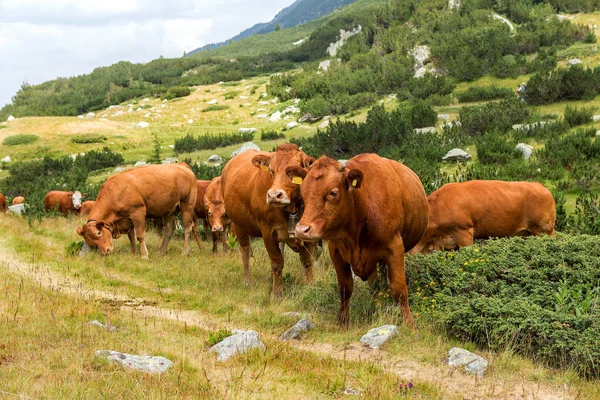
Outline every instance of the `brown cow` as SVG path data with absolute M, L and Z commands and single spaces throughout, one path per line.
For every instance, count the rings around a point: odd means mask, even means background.
M 211 181 L 207 180 L 197 180 L 197 194 L 196 203 L 194 209 L 194 236 L 198 246 L 200 248 L 202 247 L 200 238 L 198 234 L 198 220 L 201 220 L 203 224 L 204 230 L 208 235 L 209 227 L 207 220 L 203 199 L 207 189 Z
M 95 204 L 95 201 L 91 200 L 93 201 L 86 201 L 82 203 L 79 216 L 88 216 L 92 210 Z
M 7 203 L 6 197 L 1 193 L 0 194 L 0 212 L 6 212 L 8 208 Z
M 231 222 L 226 212 L 226 211 L 221 190 L 221 177 L 218 177 L 211 180 L 203 198 L 204 207 L 208 222 L 212 232 L 213 250 L 212 248 L 213 253 L 217 253 L 217 243 L 220 236 L 221 241 L 222 241 L 224 253 L 228 251 L 227 236 L 228 228 Z
M 13 199 L 12 204 L 13 205 L 23 204 L 25 201 L 24 197 L 22 196 L 18 196 Z
M 556 211 L 554 198 L 549 190 L 539 183 L 522 182 L 474 181 L 447 184 L 430 194 L 428 198 L 430 213 L 428 228 L 418 245 L 412 250 L 410 254 L 425 253 L 434 250 L 453 250 L 473 244 L 473 240 L 494 237 L 522 236 L 529 235 L 554 234 L 554 230 Z
M 146 217 L 163 218 L 163 238 L 160 252 L 166 253 L 169 242 L 175 228 L 174 214 L 180 209 L 183 219 L 185 241 L 182 254 L 189 253 L 189 237 L 193 229 L 193 212 L 197 196 L 196 177 L 188 165 L 184 163 L 162 165 L 153 165 L 129 170 L 109 178 L 101 187 L 94 207 L 86 224 L 76 230 L 90 247 L 98 247 L 102 254 L 107 255 L 114 250 L 113 238 L 118 238 L 121 233 L 127 233 L 135 253 L 135 236 L 140 243 L 140 251 L 143 258 L 149 258 L 144 235 Z
M 401 163 L 380 157 L 375 154 L 361 154 L 349 160 L 345 165 L 324 155 L 313 164 L 309 171 L 296 167 L 287 168 L 288 177 L 303 179 L 301 192 L 305 206 L 304 213 L 296 228 L 296 238 L 314 241 L 322 239 L 328 240 L 329 251 L 337 274 L 341 304 L 337 321 L 346 328 L 349 324 L 349 301 L 353 291 L 352 271 L 363 280 L 367 280 L 376 271 L 377 263 L 384 262 L 388 267 L 388 276 L 393 298 L 399 303 L 405 324 L 413 328 L 415 324 L 409 307 L 404 265 L 404 253 L 417 244 L 427 227 L 428 213 L 427 199 L 422 183 L 415 173 Z
M 283 255 L 278 243 L 286 243 L 296 252 L 300 254 L 301 261 L 305 269 L 305 275 L 308 282 L 313 282 L 312 264 L 312 244 L 305 244 L 301 241 L 289 236 L 288 229 L 290 215 L 298 215 L 302 204 L 299 185 L 293 183 L 286 174 L 286 168 L 291 166 L 308 167 L 314 160 L 292 144 L 281 144 L 275 153 L 260 152 L 253 150 L 246 151 L 234 157 L 224 168 L 221 181 L 224 202 L 227 214 L 235 226 L 235 232 L 241 248 L 243 267 L 243 278 L 246 283 L 250 282 L 249 259 L 251 250 L 250 245 L 250 237 L 262 237 L 271 262 L 273 277 L 273 295 L 280 296 L 283 291 L 281 279 L 284 262 Z
M 86 196 L 77 191 L 73 192 L 57 191 L 51 191 L 44 197 L 44 206 L 46 212 L 50 212 L 57 211 L 65 216 L 68 216 L 69 212 L 77 216 L 82 204 L 81 200 Z

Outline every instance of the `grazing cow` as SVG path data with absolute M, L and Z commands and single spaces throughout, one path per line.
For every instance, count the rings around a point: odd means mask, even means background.
M 474 239 L 548 234 L 553 236 L 556 215 L 555 202 L 551 192 L 539 183 L 474 180 L 460 183 L 449 183 L 430 194 L 428 198 L 430 212 L 429 225 L 420 242 L 412 249 L 411 254 L 424 253 L 434 250 L 453 250 L 473 244 Z
M 95 201 L 91 200 L 93 201 L 87 201 L 83 202 L 80 211 L 80 216 L 88 216 L 92 210 L 95 204 Z
M 6 212 L 8 208 L 7 203 L 6 197 L 1 193 L 0 194 L 0 212 Z
M 399 303 L 404 321 L 409 327 L 416 327 L 409 306 L 403 254 L 418 243 L 427 226 L 428 216 L 428 205 L 423 185 L 415 173 L 401 163 L 371 154 L 361 154 L 349 160 L 345 165 L 324 155 L 313 164 L 309 171 L 298 167 L 289 167 L 286 172 L 291 179 L 303 180 L 301 192 L 305 207 L 303 215 L 296 228 L 296 237 L 306 241 L 328 240 L 329 251 L 337 274 L 341 304 L 338 316 L 338 323 L 347 328 L 349 324 L 349 301 L 353 291 L 353 272 L 365 281 L 376 272 L 377 263 L 387 263 L 389 281 L 393 298 Z
M 78 215 L 82 202 L 82 198 L 86 197 L 78 191 L 73 192 L 57 191 L 51 191 L 44 197 L 44 203 L 45 211 L 48 212 L 57 211 L 67 217 L 70 211 L 73 215 Z
M 203 201 L 205 212 L 212 232 L 213 250 L 212 248 L 213 253 L 217 253 L 217 243 L 220 236 L 223 246 L 223 251 L 227 252 L 228 248 L 227 239 L 227 234 L 228 228 L 231 222 L 226 212 L 226 211 L 221 190 L 221 177 L 217 177 L 211 181 L 203 197 Z
M 14 198 L 12 202 L 12 205 L 24 204 L 25 200 L 23 196 L 18 196 Z
M 153 165 L 129 170 L 109 178 L 101 187 L 95 205 L 90 214 L 87 223 L 77 228 L 77 232 L 90 247 L 98 247 L 102 254 L 107 255 L 114 250 L 113 238 L 117 238 L 123 233 L 127 233 L 135 254 L 135 236 L 140 244 L 140 251 L 143 258 L 149 258 L 144 235 L 146 217 L 163 218 L 163 238 L 160 252 L 166 253 L 169 241 L 175 229 L 174 215 L 179 209 L 182 213 L 185 239 L 183 254 L 189 253 L 189 237 L 193 229 L 193 212 L 197 196 L 196 177 L 188 165 L 184 163 L 163 165 Z
M 250 282 L 249 259 L 251 250 L 250 245 L 250 237 L 262 237 L 271 262 L 273 277 L 273 295 L 281 296 L 283 292 L 281 279 L 284 262 L 283 254 L 278 244 L 285 243 L 298 253 L 305 268 L 305 275 L 308 282 L 313 282 L 312 264 L 312 243 L 307 244 L 289 235 L 290 216 L 296 217 L 301 213 L 302 201 L 300 194 L 300 186 L 292 182 L 285 172 L 287 167 L 308 167 L 315 160 L 302 152 L 295 144 L 282 144 L 272 153 L 249 150 L 234 157 L 225 167 L 221 175 L 222 193 L 227 214 L 235 228 L 235 232 L 241 247 L 243 267 L 243 278 L 246 283 Z

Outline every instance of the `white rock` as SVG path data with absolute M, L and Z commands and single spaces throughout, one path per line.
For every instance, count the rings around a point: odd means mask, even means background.
M 233 335 L 226 338 L 212 347 L 209 351 L 217 353 L 219 361 L 225 361 L 234 356 L 256 348 L 264 350 L 266 349 L 265 345 L 260 341 L 258 332 L 251 330 L 233 330 L 234 335 Z
M 248 96 L 240 96 L 240 99 L 245 100 L 249 98 Z
M 261 119 L 266 119 L 270 117 L 266 114 L 260 114 L 256 116 L 256 118 Z
M 424 128 L 417 128 L 413 130 L 413 132 L 419 134 L 434 133 L 436 132 L 436 128 L 434 127 L 426 127 Z
M 568 60 L 568 65 L 572 66 L 573 65 L 582 64 L 582 61 L 580 59 L 576 58 L 574 59 L 572 59 Z
M 374 349 L 379 347 L 394 337 L 398 334 L 398 328 L 394 325 L 383 325 L 383 326 L 371 329 L 366 334 L 361 337 L 360 342 Z
M 451 150 L 441 159 L 444 161 L 467 160 L 471 159 L 471 155 L 461 149 L 457 148 Z
M 282 111 L 282 115 L 292 114 L 296 114 L 301 112 L 302 111 L 298 108 L 292 105 L 292 106 L 287 107 Z
M 105 329 L 112 332 L 117 330 L 117 328 L 110 324 L 109 323 L 105 324 L 104 324 L 97 320 L 93 320 L 89 322 L 88 321 L 88 325 L 96 326 L 100 328 Z
M 340 35 L 339 40 L 329 45 L 326 51 L 329 56 L 334 57 L 336 56 L 338 51 L 346 42 L 350 38 L 358 34 L 362 31 L 362 27 L 360 24 L 359 26 L 350 31 L 346 31 L 340 28 Z
M 600 130 L 597 130 L 596 132 L 596 136 L 600 136 Z
M 252 142 L 245 142 L 240 148 L 236 150 L 231 153 L 231 157 L 233 157 L 248 150 L 252 150 L 251 149 L 260 151 L 261 150 L 257 145 Z
M 592 119 L 593 119 L 593 122 L 597 122 L 600 121 L 600 115 L 594 115 Z
M 137 127 L 142 128 L 147 128 L 151 125 L 148 122 L 142 121 L 137 124 Z
M 415 70 L 419 70 L 420 68 L 424 67 L 425 63 L 430 56 L 430 50 L 428 46 L 424 45 L 420 46 L 417 46 L 413 49 L 412 54 L 414 61 L 414 68 Z
M 144 161 L 139 161 L 134 164 L 134 166 L 135 168 L 140 167 L 147 165 L 148 164 Z
M 167 146 L 170 148 L 174 148 L 176 146 L 172 145 Z
M 315 328 L 315 325 L 310 321 L 306 319 L 302 319 L 293 326 L 281 335 L 279 336 L 279 340 L 285 341 L 286 340 L 295 339 L 300 338 L 301 334 Z
M 144 98 L 143 100 L 144 102 L 148 102 L 151 100 L 148 98 Z
M 208 158 L 208 162 L 215 163 L 221 162 L 223 160 L 218 155 L 214 154 Z
M 214 99 L 206 103 L 209 105 L 214 105 L 218 103 L 218 100 Z
M 13 213 L 18 215 L 22 215 L 25 209 L 25 204 L 23 203 L 20 204 L 8 206 L 7 214 L 8 213 Z
M 261 97 L 264 98 L 268 97 L 268 94 L 267 93 L 263 93 L 262 92 Z
M 165 103 L 169 100 L 165 99 L 161 102 L 164 103 Z
M 132 369 L 153 373 L 162 373 L 169 369 L 173 363 L 168 359 L 164 357 L 154 356 L 144 356 L 134 355 L 107 350 L 98 350 L 95 355 L 120 363 Z
M 84 119 L 84 116 L 82 115 L 80 115 L 76 118 L 80 119 Z
M 278 111 L 274 113 L 269 117 L 269 122 L 276 122 L 281 121 L 282 115 L 280 111 Z
M 525 160 L 529 160 L 533 152 L 533 147 L 524 143 L 519 143 L 518 145 L 517 143 L 515 150 L 521 151 Z
M 145 114 L 144 117 L 145 118 L 150 118 L 151 117 L 151 113 L 149 112 Z
M 293 129 L 294 128 L 299 126 L 299 124 L 295 121 L 291 121 L 293 122 L 289 122 L 286 126 L 286 129 L 289 130 Z
M 87 115 L 86 113 L 86 118 L 89 119 L 93 118 L 95 117 L 95 113 L 91 112 L 90 111 Z
M 129 108 L 127 111 L 127 113 L 129 113 L 133 112 L 133 108 Z
M 323 72 L 328 70 L 331 65 L 331 60 L 326 60 L 321 62 L 320 61 L 318 68 L 319 71 L 323 71 Z
M 247 134 L 254 133 L 258 130 L 255 128 L 239 128 L 238 131 L 238 133 L 243 134 Z
M 321 124 L 320 124 L 318 128 L 320 129 L 324 129 L 328 127 L 330 125 L 330 121 L 328 120 L 323 121 Z
M 164 164 L 168 164 L 177 163 L 179 161 L 178 159 L 174 157 L 169 157 L 171 158 L 167 158 L 160 163 Z
M 509 20 L 502 16 L 498 14 L 494 13 L 493 16 L 493 18 L 500 21 L 508 26 L 510 31 L 513 32 L 515 31 L 515 27 L 514 26 Z
M 449 0 L 448 3 L 448 9 L 451 10 L 457 9 L 460 7 L 461 3 L 461 1 L 459 0 Z
M 115 168 L 114 172 L 117 173 L 123 172 L 124 170 L 124 168 L 122 167 L 119 167 Z
M 268 106 L 271 104 L 267 101 L 259 101 L 257 104 L 260 106 Z
M 0 159 L 0 162 L 8 163 L 12 161 L 11 160 L 10 156 L 6 155 L 8 156 L 4 157 L 1 161 Z
M 139 111 L 137 112 L 144 110 L 140 107 L 139 107 L 135 110 L 137 111 Z
M 479 377 L 479 378 L 483 378 L 486 369 L 488 365 L 487 361 L 481 357 L 475 354 L 464 349 L 458 348 L 454 348 L 450 349 L 449 354 L 448 365 L 458 367 L 464 366 L 465 370 Z
M 192 119 L 190 119 L 186 122 L 189 124 L 193 124 L 194 122 L 194 120 Z
M 440 114 L 436 117 L 439 119 L 441 119 L 445 121 L 448 121 L 450 117 L 449 114 Z
M 308 40 L 308 37 L 301 39 L 297 41 L 293 42 L 293 45 L 297 46 L 303 43 L 307 40 Z

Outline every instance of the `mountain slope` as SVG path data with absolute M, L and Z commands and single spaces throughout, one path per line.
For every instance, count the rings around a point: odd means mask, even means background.
M 348 4 L 355 2 L 357 0 L 297 0 L 296 2 L 280 11 L 270 22 L 257 24 L 234 37 L 226 41 L 215 44 L 209 44 L 203 47 L 193 50 L 187 54 L 190 55 L 207 50 L 215 49 L 252 36 L 266 34 L 274 31 L 278 25 L 283 28 L 293 27 L 313 21 L 331 13 L 336 10 Z

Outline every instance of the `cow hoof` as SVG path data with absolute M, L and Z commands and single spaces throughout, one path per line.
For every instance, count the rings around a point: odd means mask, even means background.
M 149 255 L 142 255 L 141 258 L 145 260 L 149 260 Z

